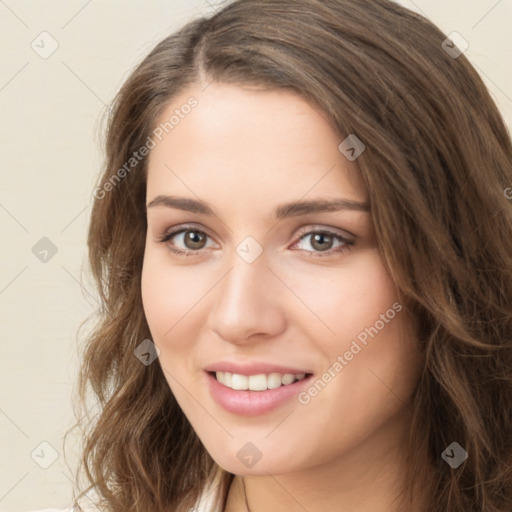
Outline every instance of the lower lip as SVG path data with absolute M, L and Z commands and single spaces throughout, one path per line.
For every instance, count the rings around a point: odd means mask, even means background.
M 255 416 L 267 413 L 275 409 L 291 398 L 298 395 L 302 388 L 308 384 L 312 375 L 305 378 L 292 384 L 273 389 L 268 389 L 264 391 L 234 390 L 218 382 L 214 375 L 206 372 L 210 392 L 214 400 L 227 411 L 235 414 L 247 416 Z

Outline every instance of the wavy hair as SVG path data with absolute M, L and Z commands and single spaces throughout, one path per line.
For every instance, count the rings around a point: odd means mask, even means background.
M 80 467 L 89 489 L 95 488 L 108 512 L 182 512 L 193 506 L 206 483 L 220 473 L 219 501 L 224 503 L 233 475 L 219 468 L 201 443 L 170 390 L 159 364 L 143 365 L 134 355 L 135 348 L 150 335 L 141 300 L 141 275 L 146 229 L 145 202 L 147 159 L 129 160 L 147 141 L 160 115 L 173 99 L 191 84 L 211 81 L 293 91 L 326 114 L 342 138 L 355 133 L 367 148 L 356 161 L 370 197 L 371 215 L 381 255 L 416 322 L 417 341 L 425 358 L 411 405 L 413 413 L 407 446 L 409 468 L 403 506 L 406 511 L 422 476 L 429 469 L 427 512 L 500 512 L 512 510 L 512 196 L 512 147 L 509 133 L 483 81 L 464 55 L 454 58 L 441 47 L 446 36 L 428 20 L 392 2 L 385 0 L 236 0 L 212 16 L 195 19 L 159 43 L 131 73 L 112 103 L 105 140 L 105 164 L 95 194 L 88 236 L 89 261 L 102 304 L 84 344 L 77 390 L 78 414 L 84 440 Z M 440 455 L 454 441 L 467 450 L 468 458 L 456 469 L 447 464 Z

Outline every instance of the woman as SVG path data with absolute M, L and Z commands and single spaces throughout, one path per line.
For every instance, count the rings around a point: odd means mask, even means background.
M 107 511 L 382 511 L 512 511 L 512 385 L 512 203 L 506 191 L 512 186 L 512 148 L 507 130 L 481 79 L 455 44 L 424 18 L 386 0 L 238 0 L 211 17 L 195 20 L 157 45 L 126 81 L 116 98 L 109 121 L 105 169 L 97 188 L 88 239 L 91 265 L 103 301 L 101 316 L 86 348 L 80 378 L 80 400 L 90 388 L 101 406 L 85 434 L 83 470 Z

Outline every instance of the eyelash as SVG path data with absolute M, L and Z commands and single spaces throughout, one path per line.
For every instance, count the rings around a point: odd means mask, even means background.
M 331 236 L 343 243 L 344 245 L 325 251 L 305 251 L 310 257 L 329 257 L 336 253 L 343 253 L 352 249 L 354 245 L 354 241 L 348 239 L 335 232 L 325 229 L 320 229 L 316 230 L 312 230 L 301 233 L 298 240 L 294 245 L 300 241 L 304 237 L 309 235 L 322 234 Z M 156 240 L 160 243 L 167 243 L 175 236 L 184 232 L 191 231 L 209 236 L 208 234 L 194 226 L 188 226 L 178 226 L 167 232 Z M 203 249 L 194 251 L 190 250 L 185 251 L 185 250 L 175 248 L 168 244 L 168 247 L 170 251 L 178 255 L 187 257 L 191 256 L 195 256 L 201 253 Z

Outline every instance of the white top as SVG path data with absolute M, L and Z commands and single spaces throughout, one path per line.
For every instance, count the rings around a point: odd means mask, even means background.
M 212 507 L 211 498 L 213 498 L 213 495 L 206 498 L 200 498 L 196 505 L 189 510 L 189 512 L 221 512 L 221 511 Z M 53 508 L 36 510 L 31 512 L 75 512 L 72 506 L 69 508 L 61 509 Z M 82 505 L 83 510 L 86 512 L 98 512 L 98 508 L 93 505 L 86 507 Z
M 200 499 L 195 507 L 190 508 L 188 512 L 221 512 L 217 509 L 214 509 L 209 502 L 209 500 L 205 501 Z M 75 512 L 72 506 L 71 508 L 60 509 L 54 508 L 34 510 L 29 512 Z M 97 508 L 93 506 L 88 508 L 82 507 L 85 512 L 98 512 Z
M 216 490 L 219 482 L 220 472 L 214 477 L 214 481 L 207 485 L 200 496 L 195 506 L 189 509 L 189 512 L 223 512 L 218 508 L 214 508 L 213 503 L 216 496 Z M 63 509 L 51 508 L 29 511 L 32 512 L 75 512 L 73 507 Z M 92 502 L 88 503 L 82 503 L 80 504 L 84 512 L 98 512 L 99 510 Z

